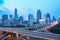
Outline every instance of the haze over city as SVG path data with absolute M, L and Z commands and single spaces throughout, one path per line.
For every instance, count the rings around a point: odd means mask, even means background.
M 1 5 L 10 10 L 12 15 L 14 14 L 14 10 L 16 7 L 18 11 L 18 15 L 21 16 L 21 15 L 25 17 L 26 19 L 28 17 L 28 13 L 29 15 L 30 13 L 34 15 L 35 19 L 36 18 L 36 14 L 38 9 L 40 9 L 42 13 L 42 17 L 43 16 L 48 13 L 50 13 L 50 15 L 53 16 L 54 15 L 56 18 L 60 15 L 60 0 L 3 0 L 3 3 L 2 1 L 2 0 L 0 1 L 0 5 L 3 4 Z M 52 15 L 52 14 L 53 14 L 53 15 Z
M 0 0 L 0 40 L 59 40 L 60 38 L 60 0 Z

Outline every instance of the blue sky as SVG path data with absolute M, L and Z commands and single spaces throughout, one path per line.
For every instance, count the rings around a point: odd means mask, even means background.
M 38 9 L 40 9 L 42 13 L 42 15 L 45 15 L 46 13 L 50 13 L 52 17 L 53 15 L 57 18 L 59 15 L 60 17 L 60 0 L 4 0 L 3 6 L 9 9 L 12 13 L 10 14 L 14 14 L 13 11 L 14 13 L 14 8 L 17 8 L 18 10 L 18 15 L 20 16 L 21 15 L 25 17 L 26 18 L 27 18 L 29 13 L 33 14 L 36 19 L 36 13 Z

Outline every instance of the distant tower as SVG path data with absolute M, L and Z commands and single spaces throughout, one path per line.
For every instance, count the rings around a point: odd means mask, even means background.
M 10 25 L 13 25 L 13 15 L 10 14 L 9 16 L 10 20 Z
M 18 18 L 17 8 L 15 8 L 14 13 L 14 19 L 17 20 Z
M 8 19 L 8 15 L 4 14 L 3 16 L 2 14 L 2 20 L 7 20 Z
M 20 16 L 19 19 L 19 23 L 22 23 L 23 21 L 23 16 Z
M 50 15 L 51 14 L 47 13 L 47 19 L 50 20 Z
M 37 22 L 39 25 L 39 19 L 43 18 L 42 17 L 41 12 L 40 10 L 37 10 Z
M 18 17 L 17 8 L 15 8 L 14 13 L 14 25 L 17 25 L 18 23 Z
M 55 22 L 56 20 L 56 19 L 53 15 L 52 21 Z
M 28 17 L 28 23 L 29 25 L 33 25 L 34 20 L 34 16 L 31 14 L 29 14 Z
M 2 25 L 5 26 L 9 24 L 8 19 L 8 15 L 4 14 L 3 16 L 2 14 Z
M 10 20 L 13 19 L 13 15 L 9 15 Z
M 60 15 L 58 18 L 58 22 L 60 23 Z
M 47 13 L 46 18 L 46 22 L 49 23 L 51 22 L 51 17 L 49 13 Z

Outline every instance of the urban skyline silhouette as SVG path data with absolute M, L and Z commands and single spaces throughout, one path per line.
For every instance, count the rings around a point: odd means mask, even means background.
M 36 13 L 38 9 L 40 9 L 42 13 L 42 17 L 43 16 L 48 13 L 50 13 L 51 16 L 54 16 L 57 18 L 59 15 L 60 17 L 60 10 L 59 12 L 60 8 L 60 0 L 43 0 L 45 1 L 41 0 L 15 0 L 17 1 L 11 0 L 3 0 L 3 3 L 4 2 L 2 6 L 9 10 L 10 10 L 11 13 L 9 13 L 14 15 L 14 9 L 17 8 L 18 10 L 18 15 L 21 16 L 21 15 L 25 17 L 25 18 L 29 16 L 27 15 L 30 14 L 30 13 L 34 15 L 35 19 L 36 17 Z M 2 0 L 0 1 L 1 3 Z M 35 4 L 35 2 L 36 2 L 36 3 Z M 0 8 L 0 10 L 1 10 L 1 9 Z M 52 14 L 53 14 L 54 15 L 52 15 Z

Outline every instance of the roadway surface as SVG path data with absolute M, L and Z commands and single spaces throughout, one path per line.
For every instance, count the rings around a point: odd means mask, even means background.
M 8 37 L 9 33 L 6 33 L 0 36 L 0 40 L 3 40 L 7 35 Z
M 60 39 L 60 35 L 58 34 L 54 34 L 43 32 L 33 32 L 28 30 L 17 28 L 8 28 L 0 27 L 0 30 L 12 33 L 17 32 L 19 34 L 27 35 L 27 36 L 36 38 L 40 38 L 50 40 L 59 40 Z M 3 37 L 2 38 L 3 40 Z
M 59 23 L 56 21 L 55 22 L 46 26 L 40 28 L 40 29 L 34 31 L 39 31 L 37 32 L 41 31 L 50 32 L 48 30 L 52 28 Z

